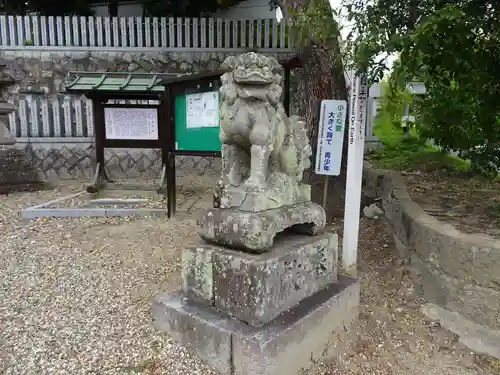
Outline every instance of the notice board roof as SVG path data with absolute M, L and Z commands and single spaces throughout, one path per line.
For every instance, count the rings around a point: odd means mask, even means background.
M 165 87 L 160 83 L 167 78 L 173 78 L 181 76 L 183 74 L 169 73 L 132 73 L 110 72 L 82 72 L 77 71 L 68 73 L 70 78 L 66 85 L 67 92 L 78 92 L 82 93 L 97 92 L 110 92 L 135 94 L 150 93 L 161 93 L 165 91 Z

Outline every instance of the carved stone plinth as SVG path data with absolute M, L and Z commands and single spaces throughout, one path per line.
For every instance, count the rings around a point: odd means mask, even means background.
M 31 191 L 43 189 L 47 186 L 42 182 L 38 173 L 30 164 L 26 159 L 25 151 L 15 147 L 15 139 L 11 135 L 6 125 L 9 113 L 16 108 L 8 103 L 0 103 L 0 194 L 8 194 L 15 191 Z
M 204 239 L 212 243 L 235 249 L 257 253 L 262 253 L 271 247 L 277 234 L 285 230 L 289 232 L 314 235 L 322 232 L 326 224 L 326 214 L 322 207 L 312 202 L 306 202 L 292 206 L 286 206 L 265 211 L 255 212 L 243 211 L 239 209 L 225 209 L 215 208 L 205 211 L 198 221 L 199 234 Z
M 203 243 L 185 249 L 182 256 L 183 270 L 183 287 L 181 291 L 155 297 L 153 304 L 153 319 L 156 327 L 166 332 L 224 375 L 273 375 L 278 374 L 295 375 L 308 368 L 317 360 L 330 360 L 345 351 L 348 344 L 349 327 L 357 319 L 359 302 L 359 282 L 349 277 L 337 275 L 337 236 L 333 232 L 313 237 L 307 236 L 288 236 L 277 241 L 270 251 L 264 254 L 249 254 Z

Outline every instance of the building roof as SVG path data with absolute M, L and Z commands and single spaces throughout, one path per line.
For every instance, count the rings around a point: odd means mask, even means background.
M 422 95 L 426 93 L 426 88 L 424 83 L 420 82 L 409 82 L 406 86 L 410 93 L 414 94 L 415 95 Z

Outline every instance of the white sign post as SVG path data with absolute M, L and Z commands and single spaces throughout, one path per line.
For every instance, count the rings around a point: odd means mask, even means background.
M 315 169 L 317 174 L 326 175 L 325 180 L 323 202 L 323 207 L 326 209 L 327 192 L 329 176 L 336 176 L 340 174 L 342 156 L 343 142 L 345 129 L 347 106 L 346 100 L 322 100 L 320 110 L 320 121 L 318 129 L 318 134 Z
M 365 140 L 365 129 L 368 89 L 366 73 L 357 72 L 351 85 L 350 96 L 350 118 L 347 168 L 346 187 L 343 242 L 342 259 L 343 266 L 347 271 L 356 272 L 359 227 L 363 164 Z

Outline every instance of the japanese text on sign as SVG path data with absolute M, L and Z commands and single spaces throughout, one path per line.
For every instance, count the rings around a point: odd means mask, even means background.
M 105 133 L 107 139 L 138 140 L 158 140 L 158 125 L 157 108 L 133 108 L 111 107 L 107 107 L 104 109 L 105 115 Z
M 320 121 L 318 132 L 318 139 L 316 155 L 316 174 L 329 175 L 339 175 L 341 166 L 343 142 L 345 127 L 347 102 L 343 100 L 322 100 L 321 104 Z
M 365 120 L 367 105 L 368 92 L 368 88 L 367 77 L 365 73 L 360 76 L 359 96 L 358 103 L 359 117 L 359 121 L 358 138 L 360 141 L 364 141 L 365 134 L 366 128 Z
M 186 95 L 186 128 L 219 127 L 219 95 L 218 91 L 212 91 L 210 92 L 199 93 Z

